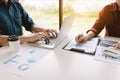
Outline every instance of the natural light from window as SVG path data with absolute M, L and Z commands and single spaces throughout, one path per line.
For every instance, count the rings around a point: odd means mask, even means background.
M 78 33 L 84 33 L 90 28 L 91 28 L 95 21 L 98 17 L 98 15 L 101 9 L 106 5 L 115 1 L 116 0 L 63 0 L 63 19 L 67 16 L 73 13 L 77 13 L 79 14 L 73 25 L 72 30 L 71 28 L 72 32 L 73 32 L 77 34 Z M 35 22 L 37 24 L 41 26 L 46 28 L 50 28 L 58 30 L 59 28 L 59 0 L 20 0 L 20 1 L 24 7 L 25 9 L 29 14 Z M 103 32 L 102 31 L 101 35 L 104 35 L 104 29 Z
M 92 27 L 95 22 L 95 21 L 98 17 L 98 15 L 102 8 L 106 5 L 110 3 L 115 2 L 115 0 L 63 0 L 64 6 L 64 17 L 65 17 L 73 13 L 78 13 L 78 16 L 74 23 L 72 28 L 71 31 L 73 35 L 77 35 L 79 33 L 83 33 L 85 34 L 88 29 Z M 100 36 L 104 36 L 104 29 L 100 34 Z

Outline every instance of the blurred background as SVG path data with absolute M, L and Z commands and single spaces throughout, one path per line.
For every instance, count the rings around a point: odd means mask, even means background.
M 106 5 L 115 1 L 116 0 L 63 0 L 63 19 L 67 16 L 68 16 L 73 13 L 78 13 L 78 15 L 72 26 L 71 30 L 71 34 L 75 35 L 79 33 L 84 33 L 90 28 L 91 28 L 95 21 L 98 17 L 98 15 L 102 8 Z M 34 21 L 36 24 L 40 25 L 40 27 L 50 28 L 54 29 L 59 30 L 59 0 L 19 0 L 20 2 L 23 6 L 30 16 Z M 104 29 L 100 34 L 100 36 L 104 36 Z M 29 32 L 24 31 L 24 35 L 29 34 Z

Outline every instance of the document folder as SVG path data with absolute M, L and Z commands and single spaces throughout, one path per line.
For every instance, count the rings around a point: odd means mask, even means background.
M 96 50 L 96 48 L 99 42 L 99 38 L 97 37 L 95 38 L 93 38 L 84 43 L 77 44 L 75 40 L 76 39 L 74 39 L 67 44 L 67 45 L 63 48 L 67 50 L 79 52 L 86 53 L 94 55 Z

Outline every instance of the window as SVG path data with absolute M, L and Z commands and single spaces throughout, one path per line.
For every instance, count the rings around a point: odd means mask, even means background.
M 58 30 L 59 28 L 59 0 L 19 0 L 21 4 L 22 4 L 24 8 L 28 13 L 30 16 L 34 21 L 37 25 L 40 25 L 40 27 L 49 28 Z M 24 30 L 25 34 L 27 34 L 29 33 Z
M 63 17 L 65 17 L 75 12 L 76 13 L 78 13 L 78 16 L 74 23 L 72 28 L 72 32 L 73 32 L 75 33 L 71 33 L 75 35 L 79 33 L 84 33 L 90 28 L 91 28 L 95 21 L 98 17 L 98 15 L 100 11 L 105 5 L 115 1 L 116 0 L 63 0 Z M 100 35 L 103 36 L 104 34 L 104 30 L 102 31 Z
M 71 30 L 75 34 L 81 33 L 85 33 L 89 28 L 91 28 L 95 21 L 98 17 L 98 15 L 100 11 L 105 5 L 115 1 L 116 0 L 19 0 L 22 4 L 26 10 L 36 23 L 37 24 L 46 28 L 50 28 L 54 29 L 59 30 L 59 24 L 61 24 L 63 19 L 67 16 L 68 16 L 73 13 L 78 13 L 78 15 L 75 21 L 74 22 L 73 26 Z M 104 36 L 104 30 L 102 31 L 100 35 Z M 60 14 L 60 18 L 59 16 Z

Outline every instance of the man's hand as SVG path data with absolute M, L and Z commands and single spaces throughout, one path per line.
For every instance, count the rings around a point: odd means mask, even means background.
M 49 42 L 49 36 L 48 38 L 47 34 L 39 32 L 40 33 L 35 33 L 28 36 L 27 41 L 28 42 L 35 42 L 40 40 L 41 41 L 45 41 L 47 45 Z
M 44 33 L 48 33 L 46 34 L 51 38 L 57 38 L 58 32 L 56 30 L 50 29 L 46 29 L 45 28 Z

